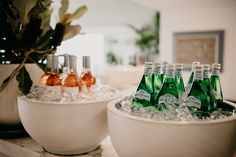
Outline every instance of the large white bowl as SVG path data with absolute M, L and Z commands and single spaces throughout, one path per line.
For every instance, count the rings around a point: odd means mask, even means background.
M 106 110 L 108 102 L 115 98 L 117 98 L 118 94 L 117 95 L 107 100 L 94 102 L 80 103 L 62 103 L 42 102 L 30 100 L 25 97 L 18 97 L 18 105 L 20 118 L 23 125 L 25 129 L 31 137 L 41 145 L 48 151 L 52 153 L 66 155 L 81 154 L 92 150 L 99 146 L 100 142 L 106 137 L 108 133 L 107 124 L 107 117 Z
M 108 113 L 108 126 L 111 139 L 113 145 L 120 157 L 231 157 L 236 155 L 236 115 L 222 119 L 217 120 L 201 121 L 190 122 L 158 121 L 131 116 L 118 110 L 115 105 L 118 100 L 116 100 L 109 103 L 107 111 Z M 226 102 L 235 107 L 236 107 L 234 103 Z

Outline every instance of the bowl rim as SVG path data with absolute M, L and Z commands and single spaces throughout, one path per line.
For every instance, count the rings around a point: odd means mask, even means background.
M 171 124 L 172 125 L 207 125 L 211 124 L 212 125 L 220 123 L 230 122 L 231 121 L 235 121 L 236 123 L 236 114 L 232 116 L 220 119 L 213 120 L 191 121 L 172 121 L 174 120 L 167 121 L 163 121 L 151 119 L 139 117 L 133 116 L 128 113 L 124 112 L 120 112 L 115 106 L 115 104 L 121 100 L 123 99 L 116 99 L 108 103 L 107 112 L 110 112 L 118 116 L 120 116 L 123 118 L 146 123 L 167 125 Z M 224 100 L 224 102 L 236 108 L 236 104 L 228 101 Z M 109 120 L 109 115 L 108 118 Z
M 100 103 L 110 101 L 116 99 L 117 99 L 121 96 L 121 92 L 117 89 L 109 87 L 116 92 L 115 93 L 113 96 L 106 99 L 99 99 L 95 101 L 94 100 L 92 101 L 80 101 L 64 102 L 57 102 L 41 101 L 33 99 L 30 99 L 25 96 L 26 95 L 20 96 L 18 96 L 17 99 L 20 100 L 31 102 L 32 104 L 34 103 L 46 105 L 66 105 L 64 104 L 69 105 L 76 105 L 91 104 Z

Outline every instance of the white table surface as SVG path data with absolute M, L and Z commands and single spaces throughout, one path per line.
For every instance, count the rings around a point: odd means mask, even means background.
M 14 139 L 4 140 L 0 139 L 0 157 L 63 157 L 61 156 L 55 155 L 47 152 L 36 142 L 31 138 L 30 137 L 27 137 L 23 138 Z M 86 154 L 73 156 L 76 157 L 119 157 L 114 149 L 112 145 L 109 137 L 108 137 L 101 143 L 100 147 L 95 150 L 88 153 Z

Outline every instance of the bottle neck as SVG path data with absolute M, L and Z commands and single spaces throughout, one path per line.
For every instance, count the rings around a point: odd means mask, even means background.
M 52 72 L 52 68 L 50 68 L 46 67 L 46 71 L 44 72 L 48 73 Z
M 174 78 L 174 70 L 167 70 L 165 74 L 165 77 L 168 78 Z
M 203 78 L 209 78 L 209 71 L 208 70 L 204 70 L 203 73 Z
M 52 69 L 52 62 L 50 62 L 48 61 L 46 65 L 46 69 Z
M 162 72 L 165 76 L 166 72 L 166 67 L 164 66 L 162 70 Z
M 70 74 L 74 74 L 77 75 L 77 67 L 76 60 L 74 60 L 70 62 Z
M 175 76 L 180 77 L 182 77 L 182 69 L 176 69 L 175 72 Z
M 201 71 L 195 71 L 194 74 L 194 80 L 203 80 L 203 72 Z
M 144 73 L 144 75 L 152 75 L 153 71 L 153 67 L 151 66 L 145 66 Z
M 59 69 L 57 68 L 53 68 L 51 72 L 53 74 L 58 74 L 59 73 Z
M 153 70 L 153 73 L 156 74 L 160 74 L 161 72 L 161 67 L 159 66 L 155 66 Z
M 59 67 L 58 58 L 56 58 L 53 60 L 52 73 L 54 74 L 58 74 L 59 72 Z
M 218 69 L 214 69 L 213 67 L 212 75 L 214 75 L 219 76 L 220 72 L 220 70 Z

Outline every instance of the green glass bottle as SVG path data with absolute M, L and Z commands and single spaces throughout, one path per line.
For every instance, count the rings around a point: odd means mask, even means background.
M 153 76 L 153 87 L 155 95 L 156 95 L 156 97 L 159 92 L 161 88 L 163 82 L 162 82 L 163 80 L 161 72 L 161 67 L 162 67 L 161 63 L 157 62 L 154 63 Z
M 186 88 L 186 92 L 188 93 L 192 85 L 193 80 L 194 76 L 194 70 L 196 65 L 200 65 L 200 62 L 195 61 L 193 62 L 192 63 L 192 68 L 190 76 L 187 84 L 185 90 Z
M 179 105 L 178 98 L 178 94 L 175 82 L 174 75 L 174 66 L 171 64 L 166 65 L 167 69 L 163 84 L 157 96 L 155 105 L 156 109 L 161 111 L 162 110 L 169 109 L 174 107 L 175 108 Z
M 210 71 L 210 66 L 207 64 L 203 64 L 203 81 L 206 88 L 206 92 L 208 96 L 210 99 L 211 111 L 217 110 L 217 105 L 214 95 L 214 93 L 211 86 L 210 77 L 209 75 Z
M 185 88 L 182 75 L 183 65 L 183 64 L 176 63 L 175 66 L 175 81 L 177 90 L 179 97 L 180 99 L 185 91 Z
M 221 107 L 221 103 L 223 102 L 223 97 L 221 84 L 219 74 L 220 74 L 221 66 L 220 64 L 214 63 L 212 67 L 212 74 L 210 79 L 211 83 L 212 91 L 213 89 L 214 96 L 216 100 L 217 105 L 220 107 Z
M 209 98 L 206 92 L 206 88 L 203 81 L 203 70 L 202 65 L 196 65 L 195 68 L 194 73 L 194 77 L 192 85 L 190 90 L 187 96 L 187 99 L 186 104 L 191 111 L 194 111 L 192 112 L 200 117 L 205 116 L 206 116 L 210 110 L 210 105 Z
M 153 104 L 153 98 L 154 94 L 153 85 L 153 80 L 152 76 L 153 72 L 153 63 L 151 62 L 145 62 L 145 67 L 143 76 L 135 94 L 132 103 L 132 105 L 139 108 L 144 107 L 152 106 Z
M 168 63 L 167 61 L 163 61 L 162 64 L 162 70 L 161 74 L 162 82 L 163 83 L 166 72 L 166 67 Z

